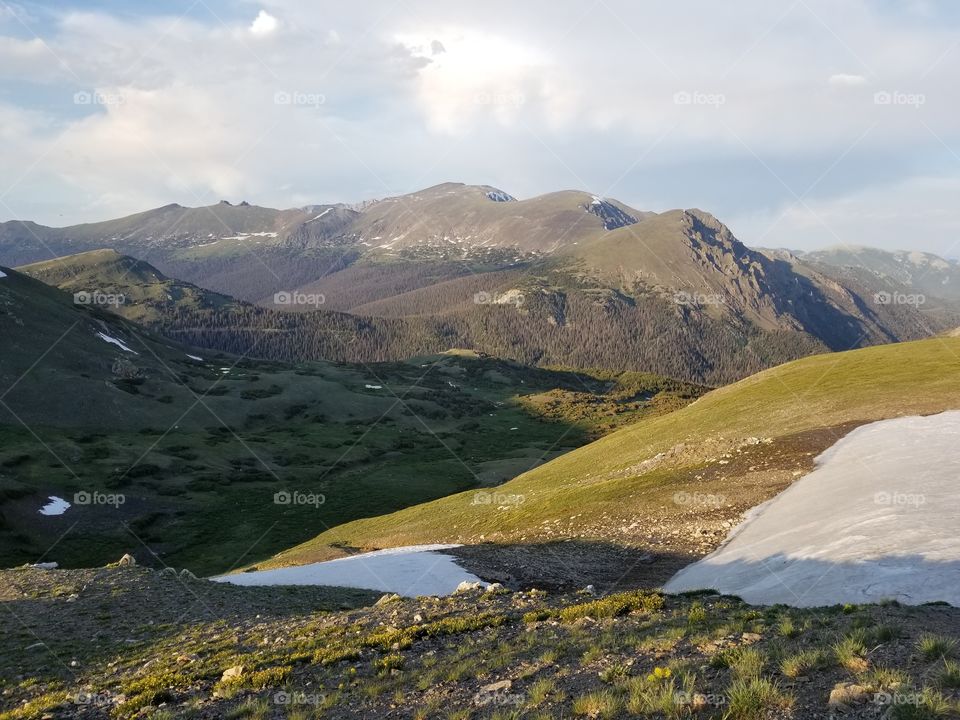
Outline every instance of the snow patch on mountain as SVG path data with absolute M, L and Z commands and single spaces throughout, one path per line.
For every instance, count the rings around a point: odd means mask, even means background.
M 461 582 L 482 582 L 479 578 L 460 567 L 453 556 L 438 551 L 459 546 L 435 544 L 392 548 L 313 564 L 222 576 L 210 578 L 215 581 L 247 586 L 302 585 L 324 585 L 368 589 L 397 594 L 409 597 L 450 595 Z
M 907 417 L 872 423 L 853 431 L 817 458 L 818 468 L 759 509 L 732 532 L 726 543 L 714 553 L 679 572 L 664 587 L 669 593 L 708 588 L 740 597 L 749 603 L 767 605 L 780 603 L 803 607 L 875 602 L 891 598 L 912 606 L 941 600 L 960 607 L 960 509 L 956 502 L 957 480 L 960 475 L 960 410 L 926 417 Z
M 96 335 L 106 342 L 116 345 L 123 351 L 135 354 L 140 354 L 130 348 L 122 341 L 103 332 L 98 331 Z
M 62 515 L 71 505 L 71 503 L 62 498 L 55 496 L 48 496 L 48 502 L 44 506 L 40 508 L 38 512 L 42 515 L 49 516 L 55 516 Z
M 634 224 L 639 221 L 616 205 L 596 195 L 592 195 L 590 203 L 580 206 L 587 212 L 593 214 L 602 220 L 605 229 L 610 230 Z

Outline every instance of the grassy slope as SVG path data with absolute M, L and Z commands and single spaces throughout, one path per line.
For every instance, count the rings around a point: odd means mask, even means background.
M 378 515 L 465 489 L 504 481 L 602 433 L 620 413 L 652 412 L 693 399 L 700 390 L 655 378 L 632 389 L 653 396 L 638 407 L 612 378 L 529 368 L 492 359 L 451 355 L 367 366 L 336 365 L 320 362 L 292 366 L 190 350 L 158 338 L 119 317 L 71 301 L 68 295 L 12 270 L 0 283 L 0 335 L 6 341 L 0 363 L 0 537 L 4 565 L 35 561 L 46 555 L 66 566 L 102 564 L 130 551 L 146 562 L 155 551 L 165 561 L 203 573 L 223 571 L 239 561 L 267 557 L 324 529 L 363 516 Z M 42 517 L 36 513 L 50 494 L 71 499 L 79 491 L 124 495 L 121 507 L 74 505 L 64 516 Z M 577 393 L 594 401 L 587 413 L 557 406 L 548 414 L 522 404 L 519 397 L 556 391 Z M 281 490 L 324 495 L 321 507 L 276 505 L 272 496 Z M 140 353 L 127 353 L 95 336 L 102 329 Z M 203 361 L 189 359 L 186 352 L 198 352 Z
M 383 517 L 354 522 L 332 530 L 275 558 L 273 564 L 308 562 L 336 555 L 333 543 L 366 548 L 435 541 L 530 541 L 542 536 L 543 527 L 566 526 L 566 533 L 610 538 L 610 529 L 633 525 L 640 529 L 619 534 L 620 541 L 641 541 L 645 526 L 690 510 L 671 500 L 677 491 L 723 493 L 732 506 L 750 507 L 784 487 L 783 473 L 763 475 L 758 465 L 736 470 L 738 451 L 749 437 L 770 438 L 770 443 L 759 443 L 768 457 L 800 434 L 823 428 L 839 428 L 902 415 L 932 413 L 960 406 L 960 339 L 935 339 L 812 357 L 783 365 L 712 392 L 682 410 L 643 421 L 565 455 L 498 488 L 501 494 L 523 496 L 523 503 L 505 508 L 471 505 L 471 495 L 459 494 Z M 827 432 L 804 455 L 813 456 L 841 434 Z

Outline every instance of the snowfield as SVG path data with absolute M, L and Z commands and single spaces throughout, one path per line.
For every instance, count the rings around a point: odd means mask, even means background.
M 55 516 L 64 514 L 69 507 L 71 507 L 71 503 L 57 496 L 49 496 L 48 498 L 49 502 L 39 509 L 39 513 L 46 516 Z
M 953 411 L 926 417 L 908 417 L 873 423 L 854 430 L 817 458 L 817 469 L 759 508 L 729 536 L 725 544 L 711 555 L 679 572 L 663 588 L 670 593 L 707 588 L 738 596 L 752 604 L 783 604 L 805 607 L 895 599 L 910 606 L 941 600 L 960 607 L 960 502 L 956 501 L 960 482 L 960 412 Z
M 324 585 L 377 590 L 409 597 L 424 596 L 441 596 L 451 594 L 461 582 L 483 582 L 478 578 L 457 565 L 454 557 L 438 551 L 456 547 L 458 545 L 421 545 L 387 549 L 320 563 L 215 577 L 211 580 L 247 586 L 278 585 Z

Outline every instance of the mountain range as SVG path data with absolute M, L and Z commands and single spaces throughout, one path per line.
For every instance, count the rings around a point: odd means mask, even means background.
M 653 372 L 698 383 L 719 384 L 810 353 L 925 337 L 960 324 L 960 281 L 955 263 L 928 255 L 852 249 L 805 253 L 747 248 L 720 220 L 698 209 L 651 213 L 584 192 L 562 191 L 520 201 L 498 188 L 447 183 L 418 192 L 357 205 L 319 205 L 285 211 L 225 202 L 197 209 L 171 205 L 108 222 L 56 229 L 18 221 L 0 224 L 0 262 L 65 288 L 95 290 L 105 283 L 129 298 L 123 313 L 177 339 L 200 346 L 276 360 L 388 361 L 459 346 L 533 365 L 613 368 Z M 108 248 L 73 259 L 54 259 Z

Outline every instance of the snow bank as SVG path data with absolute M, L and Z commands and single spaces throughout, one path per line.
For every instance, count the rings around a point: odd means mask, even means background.
M 4 273 L 1 269 L 0 272 L 0 278 L 5 278 L 7 277 L 6 273 Z
M 139 354 L 130 348 L 122 341 L 114 337 L 108 335 L 103 332 L 98 332 L 95 334 L 106 342 L 116 345 L 125 352 L 136 354 Z
M 39 509 L 39 513 L 46 516 L 53 516 L 62 515 L 71 505 L 71 503 L 57 496 L 49 496 L 48 498 L 49 502 Z
M 186 354 L 186 357 L 193 360 L 202 362 L 204 358 L 190 354 Z
M 322 585 L 369 589 L 411 597 L 422 595 L 450 595 L 462 581 L 481 582 L 478 578 L 457 565 L 454 557 L 437 551 L 452 548 L 458 545 L 421 545 L 393 548 L 314 564 L 214 577 L 215 581 L 247 586 L 276 585 Z
M 749 603 L 806 606 L 872 602 L 892 597 L 907 605 L 943 601 L 960 607 L 960 504 L 956 500 L 960 477 L 960 412 L 953 411 L 927 417 L 910 417 L 878 422 L 856 429 L 817 458 L 818 468 L 762 507 L 732 532 L 725 545 L 709 556 L 677 573 L 664 587 L 668 593 L 708 588 L 739 596 Z

